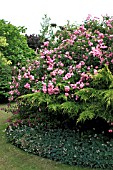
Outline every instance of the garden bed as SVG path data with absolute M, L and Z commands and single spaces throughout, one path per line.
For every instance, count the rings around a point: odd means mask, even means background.
M 73 130 L 51 129 L 45 129 L 41 127 L 38 126 L 32 127 L 26 125 L 12 126 L 10 125 L 7 129 L 6 133 L 7 135 L 8 141 L 27 152 L 35 154 L 42 157 L 61 162 L 67 164 L 93 168 L 112 169 L 113 169 L 113 140 L 112 138 L 110 139 L 103 134 L 97 134 L 93 132 L 81 133 L 81 134 Z

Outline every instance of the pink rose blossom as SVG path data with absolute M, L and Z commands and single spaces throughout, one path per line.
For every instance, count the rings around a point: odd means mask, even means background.
M 76 89 L 77 87 L 77 85 L 75 84 L 71 84 L 69 85 L 73 88 L 71 89 Z
M 94 74 L 97 74 L 98 72 L 95 68 L 94 70 Z
M 27 83 L 23 86 L 27 89 L 30 89 L 30 85 L 31 84 Z
M 9 94 L 12 95 L 14 94 L 14 91 L 10 90 L 12 91 L 9 91 Z
M 21 80 L 21 75 L 18 75 L 18 80 Z
M 109 61 L 108 61 L 104 64 L 109 65 Z
M 54 94 L 58 94 L 60 90 L 58 89 L 60 88 L 56 87 L 54 89 Z
M 18 81 L 15 85 L 15 86 L 17 89 L 19 85 Z
M 65 76 L 64 78 L 63 76 L 63 80 L 67 80 L 72 77 L 73 73 L 67 73 Z
M 25 72 L 23 77 L 25 78 L 28 78 L 27 72 L 26 74 Z
M 48 87 L 48 94 L 52 95 L 54 93 L 54 89 L 50 87 L 49 89 Z
M 69 92 L 70 88 L 69 86 L 65 86 L 64 89 L 65 87 L 65 92 Z
M 42 90 L 45 94 L 47 92 L 47 88 L 45 87 L 43 87 Z
M 92 16 L 90 15 L 92 14 L 88 14 L 87 18 L 86 19 L 86 20 L 90 20 Z
M 95 69 L 98 69 L 98 66 L 95 66 Z
M 103 45 L 101 45 L 100 48 L 103 49 L 107 48 L 107 46 Z
M 76 65 L 77 70 L 78 69 L 81 69 L 81 63 L 80 63 Z
M 69 95 L 69 93 L 65 93 L 65 96 L 68 97 Z
M 108 132 L 111 133 L 113 132 L 113 130 L 111 129 L 109 129 Z
M 82 88 L 84 87 L 84 83 L 82 82 L 79 87 Z
M 58 54 L 58 58 L 61 58 L 60 54 L 59 56 Z
M 44 42 L 44 46 L 46 46 L 46 48 L 49 44 L 49 41 L 45 41 L 47 42 Z
M 90 70 L 90 66 L 89 67 L 88 65 L 87 70 Z
M 85 65 L 85 62 L 83 61 L 79 62 L 82 64 L 80 65 Z
M 30 71 L 28 71 L 27 75 L 30 76 Z
M 86 86 L 89 86 L 89 84 L 90 83 L 86 82 Z
M 34 76 L 32 75 L 29 76 L 29 77 L 31 81 L 34 80 Z
M 89 46 L 92 46 L 94 44 L 92 42 L 88 41 Z
M 59 76 L 60 74 L 61 76 L 64 72 L 64 70 L 60 69 L 58 71 Z
M 13 89 L 15 87 L 12 85 L 11 84 L 10 89 Z
M 52 78 L 52 82 L 55 83 L 56 83 L 56 78 Z
M 7 99 L 10 101 L 13 101 L 14 99 L 14 97 L 12 95 L 11 97 Z
M 47 69 L 48 71 L 53 70 L 53 65 L 49 65 L 49 67 Z
M 78 100 L 79 98 L 80 97 L 76 95 L 75 100 Z
M 99 33 L 99 38 L 104 38 L 104 34 L 103 33 Z
M 42 59 L 46 57 L 42 55 L 40 58 L 42 58 Z
M 92 51 L 88 54 L 93 54 L 93 56 L 99 56 L 103 53 L 101 51 L 98 47 L 94 48 L 96 47 L 92 47 Z
M 74 33 L 75 35 L 79 35 L 80 31 L 79 30 L 75 30 Z
M 21 70 L 24 71 L 26 70 L 25 67 L 22 67 Z

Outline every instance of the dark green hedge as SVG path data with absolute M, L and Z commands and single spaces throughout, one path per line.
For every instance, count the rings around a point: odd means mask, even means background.
M 34 128 L 29 126 L 20 124 L 20 125 L 13 124 L 13 126 L 11 125 L 7 128 L 6 133 L 8 141 L 12 143 L 18 147 L 26 151 L 37 155 L 46 158 L 48 158 L 52 160 L 59 161 L 63 163 L 71 165 L 75 165 L 85 167 L 96 168 L 109 169 L 113 169 L 113 139 L 105 136 L 105 134 L 97 134 L 93 132 L 81 133 L 76 132 L 78 131 L 72 130 L 50 129 L 47 130 L 46 128 L 39 126 L 34 127 Z

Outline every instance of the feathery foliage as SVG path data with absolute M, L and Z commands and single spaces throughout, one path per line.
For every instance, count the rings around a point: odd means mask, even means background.
M 108 66 L 105 66 L 105 67 L 99 70 L 97 74 L 93 76 L 92 84 L 92 88 L 85 88 L 78 91 L 77 90 L 76 95 L 80 96 L 79 97 L 81 102 L 82 102 L 82 106 L 86 104 L 87 104 L 87 107 L 84 111 L 84 108 L 82 113 L 81 111 L 79 118 L 78 117 L 78 122 L 80 121 L 84 121 L 88 118 L 94 118 L 101 117 L 107 121 L 113 121 L 113 114 L 112 116 L 113 108 L 113 89 L 111 85 L 113 82 L 113 76 L 109 69 L 108 70 Z

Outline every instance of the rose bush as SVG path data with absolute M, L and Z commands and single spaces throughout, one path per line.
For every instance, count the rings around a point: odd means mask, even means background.
M 76 92 L 82 89 L 87 87 L 91 87 L 93 79 L 93 75 L 98 74 L 99 70 L 105 67 L 107 64 L 112 74 L 113 70 L 113 34 L 113 18 L 111 17 L 105 16 L 101 22 L 98 18 L 92 18 L 89 16 L 83 24 L 79 26 L 74 28 L 70 26 L 64 26 L 64 29 L 56 32 L 54 40 L 51 42 L 45 42 L 43 47 L 37 57 L 37 60 L 31 62 L 27 60 L 27 66 L 18 68 L 19 67 L 14 67 L 14 73 L 13 80 L 10 84 L 10 96 L 9 100 L 11 101 L 18 95 L 32 94 L 21 97 L 21 100 L 23 100 L 26 106 L 28 102 L 34 110 L 37 101 L 37 108 L 45 109 L 47 113 L 48 112 L 52 112 L 56 114 L 62 111 L 71 115 L 78 116 L 81 112 L 81 104 L 80 99 Z M 86 118 L 92 119 L 95 116 L 90 116 L 88 117 L 85 115 Z

